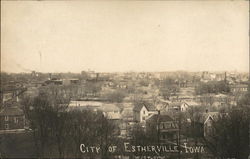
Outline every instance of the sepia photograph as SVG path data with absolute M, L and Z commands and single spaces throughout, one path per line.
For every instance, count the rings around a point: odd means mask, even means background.
M 36 159 L 250 159 L 250 72 L 249 19 L 250 9 L 248 0 L 132 0 L 26 0 L 1 0 L 1 52 L 0 95 L 1 99 L 0 108 L 0 159 L 15 159 L 19 158 Z

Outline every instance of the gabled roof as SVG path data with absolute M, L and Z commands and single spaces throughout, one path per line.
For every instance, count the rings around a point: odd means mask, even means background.
M 20 107 L 20 104 L 15 100 L 17 99 L 13 98 L 9 100 L 4 103 L 4 107 Z
M 139 105 L 135 105 L 133 109 L 133 110 L 137 112 L 141 111 L 142 107 L 145 105 L 141 104 L 137 104 Z
M 217 118 L 219 116 L 219 112 L 210 112 L 206 113 L 203 113 L 202 116 L 202 122 L 205 123 L 208 119 L 209 118 L 213 119 L 213 120 Z
M 23 110 L 17 107 L 7 107 L 3 108 L 0 112 L 0 116 L 11 116 L 20 115 L 24 115 Z
M 154 114 L 145 121 L 147 122 L 157 122 L 157 121 L 159 118 L 159 122 L 167 122 L 174 121 L 169 115 L 165 115 L 159 114 L 161 115 L 157 114 Z
M 70 107 L 80 107 L 78 106 L 83 107 L 89 106 L 98 107 L 102 106 L 102 102 L 96 101 L 70 101 L 69 106 Z
M 200 105 L 196 102 L 192 101 L 186 101 L 183 103 L 185 103 L 190 106 L 197 106 Z
M 137 105 L 136 105 L 133 110 L 138 112 L 142 110 L 141 109 L 143 108 L 144 105 L 145 107 L 148 111 L 156 111 L 156 109 L 152 104 L 146 103 L 142 103 Z
M 215 96 L 215 97 L 220 98 L 226 98 L 228 96 L 224 94 L 218 94 L 216 95 Z

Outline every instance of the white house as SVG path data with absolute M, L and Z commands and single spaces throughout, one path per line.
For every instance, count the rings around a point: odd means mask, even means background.
M 134 119 L 136 122 L 140 122 L 141 123 L 145 122 L 147 118 L 153 114 L 157 114 L 157 111 L 155 107 L 151 105 L 143 103 L 144 104 L 141 104 L 137 106 L 135 106 L 133 110 L 134 112 Z
M 204 137 L 206 137 L 213 132 L 213 124 L 212 126 L 213 121 L 217 119 L 219 114 L 218 112 L 207 112 L 203 114 L 203 122 L 204 120 L 203 125 L 204 125 L 203 129 L 204 133 Z
M 121 117 L 120 108 L 118 107 L 114 104 L 105 104 L 107 103 L 104 104 L 99 108 L 108 119 L 117 120 L 121 119 Z
M 188 108 L 193 107 L 199 106 L 200 105 L 196 102 L 192 101 L 186 101 L 182 103 L 180 107 L 180 111 L 183 112 L 187 111 Z

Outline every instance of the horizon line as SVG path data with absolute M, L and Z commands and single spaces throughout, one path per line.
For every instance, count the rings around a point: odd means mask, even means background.
M 28 74 L 33 72 L 34 71 L 37 73 L 45 73 L 43 74 L 50 73 L 66 73 L 81 74 L 82 72 L 83 71 L 87 72 L 92 71 L 96 73 L 132 73 L 163 73 L 172 72 L 170 73 L 177 72 L 187 72 L 191 73 L 202 72 L 209 72 L 220 73 L 229 72 L 246 73 L 250 73 L 249 71 L 237 70 L 175 70 L 157 71 L 138 71 L 134 70 L 124 71 L 103 71 L 89 70 L 85 70 L 79 71 L 81 72 L 69 71 L 50 71 L 52 72 L 46 71 L 36 71 L 36 70 L 19 72 L 5 71 L 1 70 L 1 73 L 14 74 Z

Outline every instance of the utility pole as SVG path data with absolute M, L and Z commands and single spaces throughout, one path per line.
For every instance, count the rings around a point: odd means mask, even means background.
M 181 159 L 181 153 L 180 155 L 181 152 L 180 147 L 181 149 L 180 145 L 181 139 L 181 132 L 180 134 L 181 128 L 181 112 L 178 112 L 178 128 L 179 126 L 178 133 L 178 159 Z
M 156 110 L 158 111 L 157 120 L 157 140 L 159 146 L 160 144 L 160 110 Z

